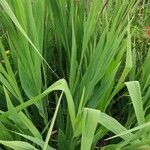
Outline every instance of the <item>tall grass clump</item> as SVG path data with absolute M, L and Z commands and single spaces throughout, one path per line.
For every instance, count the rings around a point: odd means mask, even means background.
M 0 93 L 2 98 L 0 104 L 0 126 L 3 130 L 0 133 L 0 141 L 1 147 L 6 149 L 23 150 L 39 149 L 46 150 L 60 149 L 61 150 L 88 150 L 97 148 L 106 149 L 126 149 L 149 148 L 148 133 L 149 122 L 147 112 L 149 107 L 148 103 L 149 75 L 147 70 L 149 63 L 149 51 L 144 60 L 137 78 L 135 74 L 137 67 L 135 69 L 136 60 L 135 49 L 131 49 L 136 45 L 136 38 L 135 34 L 136 22 L 135 20 L 137 9 L 141 4 L 136 0 L 128 0 L 124 1 L 120 0 L 90 0 L 79 0 L 0 0 L 0 26 L 1 30 L 0 49 L 1 56 L 0 71 Z M 128 98 L 132 104 L 127 111 L 133 113 L 125 117 L 123 125 L 118 122 L 121 120 L 113 118 L 114 111 L 119 108 L 114 108 L 117 99 L 125 99 L 124 97 L 127 93 L 127 88 L 131 99 Z M 139 80 L 137 81 L 128 81 L 130 80 Z M 142 97 L 144 94 L 144 102 Z

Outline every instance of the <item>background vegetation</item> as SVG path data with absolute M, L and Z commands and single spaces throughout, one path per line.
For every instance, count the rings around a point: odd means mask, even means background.
M 150 59 L 149 42 L 150 4 L 149 0 L 90 0 L 0 0 L 0 101 L 0 144 L 1 149 L 28 150 L 52 150 L 56 149 L 63 150 L 89 150 L 94 149 L 111 150 L 150 149 L 150 118 L 149 109 L 150 104 L 149 100 L 150 96 L 150 69 L 149 71 Z

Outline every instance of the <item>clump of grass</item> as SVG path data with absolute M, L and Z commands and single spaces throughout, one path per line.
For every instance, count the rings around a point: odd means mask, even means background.
M 144 87 L 141 92 L 139 82 L 135 81 L 126 83 L 132 102 L 134 110 L 133 113 L 129 119 L 137 121 L 138 126 L 129 130 L 110 115 L 106 115 L 108 106 L 111 112 L 111 101 L 115 101 L 115 97 L 125 85 L 126 79 L 136 79 L 134 70 L 129 74 L 132 68 L 136 58 L 132 49 L 132 40 L 134 33 L 132 33 L 132 23 L 135 12 L 139 2 L 135 0 L 117 1 L 112 0 L 108 1 L 97 0 L 93 1 L 49 0 L 27 0 L 17 0 L 13 1 L 5 0 L 0 0 L 0 4 L 1 8 L 0 12 L 2 20 L 2 24 L 6 32 L 7 45 L 9 45 L 10 58 L 14 61 L 12 65 L 5 51 L 5 47 L 1 41 L 0 46 L 3 63 L 0 64 L 0 79 L 1 83 L 0 90 L 4 97 L 3 102 L 5 106 L 0 106 L 1 113 L 0 118 L 1 122 L 0 125 L 3 131 L 0 135 L 0 143 L 8 148 L 17 149 L 40 149 L 47 150 L 52 149 L 71 150 L 76 149 L 87 150 L 94 149 L 97 142 L 107 135 L 108 131 L 120 138 L 121 142 L 116 143 L 112 141 L 113 144 L 102 148 L 105 149 L 129 149 L 138 147 L 147 148 L 149 143 L 147 140 L 149 130 L 148 127 L 150 122 L 146 123 L 147 118 L 145 115 L 145 105 L 148 110 L 147 103 L 148 96 L 146 96 L 143 104 L 141 93 L 143 94 L 149 86 L 149 74 L 146 69 L 149 63 L 149 53 L 143 65 L 143 72 L 139 75 Z M 127 121 L 126 126 L 131 125 L 132 121 Z

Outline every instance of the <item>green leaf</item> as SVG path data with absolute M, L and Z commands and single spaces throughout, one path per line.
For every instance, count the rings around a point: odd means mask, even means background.
M 129 81 L 131 82 L 127 82 L 125 83 L 128 89 L 129 93 L 130 94 L 133 105 L 137 119 L 139 125 L 143 124 L 144 122 L 145 124 L 144 112 L 143 108 L 143 104 L 142 99 L 140 86 L 138 81 Z
M 0 144 L 4 145 L 15 150 L 39 150 L 37 149 L 30 144 L 25 142 L 19 141 L 6 141 L 0 140 Z

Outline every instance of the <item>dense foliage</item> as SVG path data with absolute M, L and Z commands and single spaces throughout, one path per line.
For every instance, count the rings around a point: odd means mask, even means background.
M 62 150 L 89 150 L 93 149 L 112 150 L 122 150 L 150 149 L 150 106 L 150 71 L 149 67 L 150 63 L 150 51 L 149 47 L 150 33 L 150 0 L 45 0 L 0 0 L 0 104 L 0 148 L 6 150 L 12 149 L 17 150 L 53 150 L 57 149 Z

